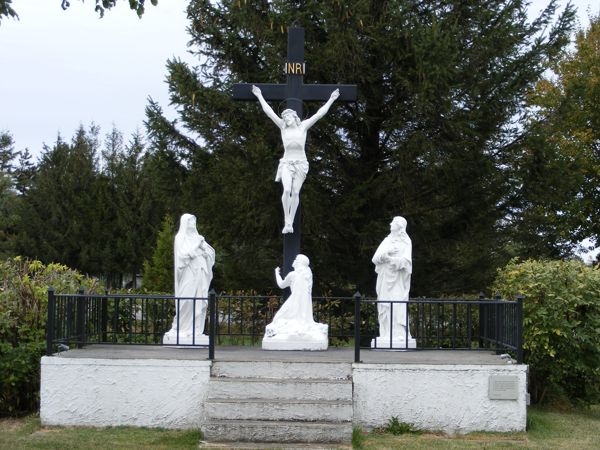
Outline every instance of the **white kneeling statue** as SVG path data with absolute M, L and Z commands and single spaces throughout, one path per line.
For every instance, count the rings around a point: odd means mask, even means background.
M 215 260 L 215 251 L 198 232 L 196 226 L 196 216 L 189 214 L 182 214 L 180 221 L 180 226 L 174 242 L 174 263 L 175 297 L 188 299 L 176 300 L 176 313 L 171 328 L 163 337 L 163 344 L 172 345 L 183 344 L 208 345 L 208 336 L 203 334 L 206 316 L 208 291 L 212 278 L 212 270 Z M 201 298 L 204 300 L 191 300 L 191 298 Z
M 313 318 L 312 297 L 312 287 L 313 281 L 312 272 L 309 266 L 309 258 L 299 253 L 292 264 L 294 269 L 282 280 L 279 266 L 275 270 L 275 275 L 278 286 L 283 289 L 290 286 L 291 294 L 275 315 L 272 322 L 266 328 L 265 335 L 262 342 L 262 349 L 267 350 L 326 350 L 328 346 L 328 325 L 315 322 Z
M 381 242 L 372 259 L 377 275 L 376 291 L 378 301 L 385 301 L 377 304 L 379 327 L 379 336 L 370 343 L 372 347 L 384 348 L 388 347 L 399 348 L 416 348 L 416 343 L 410 334 L 406 303 L 384 303 L 388 301 L 409 301 L 410 282 L 412 271 L 412 243 L 406 232 L 407 222 L 402 216 L 395 216 L 390 225 L 390 234 Z

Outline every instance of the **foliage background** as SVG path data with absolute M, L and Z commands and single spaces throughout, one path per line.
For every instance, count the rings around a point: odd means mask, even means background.
M 600 267 L 589 267 L 578 261 L 551 261 L 529 260 L 521 262 L 514 260 L 500 270 L 493 287 L 507 299 L 520 294 L 524 295 L 524 362 L 529 365 L 529 391 L 535 403 L 564 397 L 573 402 L 600 403 Z
M 47 290 L 51 285 L 58 292 L 73 293 L 80 287 L 93 292 L 98 287 L 97 281 L 86 277 L 76 271 L 58 263 L 45 265 L 40 262 L 18 257 L 0 261 L 0 415 L 13 415 L 37 409 L 39 403 L 40 359 L 46 352 L 45 330 L 47 315 Z

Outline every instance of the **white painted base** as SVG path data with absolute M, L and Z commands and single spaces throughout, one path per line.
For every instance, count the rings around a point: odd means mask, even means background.
M 313 336 L 290 334 L 278 334 L 278 335 L 271 337 L 265 335 L 262 341 L 262 350 L 268 350 L 283 351 L 288 350 L 319 351 L 327 350 L 328 346 L 328 340 L 326 335 L 317 336 Z
M 457 364 L 429 365 L 411 364 L 353 364 L 353 385 L 354 413 L 353 422 L 366 429 L 383 426 L 393 417 L 397 417 L 399 421 L 409 423 L 418 429 L 462 434 L 478 431 L 506 432 L 515 431 L 525 431 L 526 421 L 526 400 L 527 366 L 502 364 L 496 365 Z M 492 400 L 489 395 L 490 378 L 495 376 L 515 376 L 518 380 L 518 391 L 517 400 Z
M 212 376 L 242 378 L 265 377 L 288 379 L 295 390 L 294 378 L 332 378 L 353 381 L 353 423 L 365 429 L 384 426 L 393 416 L 420 429 L 452 433 L 525 431 L 526 405 L 527 365 L 507 364 L 499 359 L 499 364 L 366 364 L 336 364 L 320 361 L 305 363 L 291 361 L 235 362 L 213 362 Z M 206 407 L 209 391 L 210 361 L 186 360 L 72 358 L 53 356 L 41 358 L 41 400 L 40 415 L 43 425 L 80 426 L 108 426 L 125 425 L 174 428 L 197 428 L 206 426 Z M 517 378 L 516 399 L 496 399 L 490 397 L 490 383 L 494 378 L 508 376 Z
M 55 356 L 44 356 L 41 362 L 40 418 L 43 425 L 75 426 L 133 426 L 189 429 L 201 427 L 205 419 L 205 404 L 208 392 L 211 362 L 203 360 L 124 359 L 70 358 Z
M 209 336 L 202 334 L 196 335 L 194 340 L 192 335 L 187 335 L 179 334 L 179 341 L 177 341 L 177 333 L 166 332 L 163 337 L 163 345 L 174 346 L 180 345 L 185 346 L 209 346 Z
M 417 349 L 416 340 L 413 338 L 409 338 L 408 343 L 403 339 L 393 339 L 390 347 L 390 340 L 383 338 L 375 338 L 371 340 L 371 348 L 379 350 L 388 351 L 404 351 L 407 349 Z

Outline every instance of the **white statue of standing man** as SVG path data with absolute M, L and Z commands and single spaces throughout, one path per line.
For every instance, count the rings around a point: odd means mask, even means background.
M 174 267 L 175 297 L 184 299 L 176 301 L 176 313 L 170 330 L 163 336 L 163 344 L 173 345 L 180 344 L 208 345 L 208 336 L 203 335 L 206 317 L 208 292 L 212 277 L 212 270 L 215 260 L 215 251 L 198 232 L 196 225 L 196 216 L 189 214 L 182 214 L 180 221 L 180 226 L 174 241 Z M 191 300 L 194 298 L 200 298 L 203 300 Z
M 410 334 L 406 303 L 388 303 L 384 301 L 409 301 L 410 282 L 412 271 L 412 243 L 406 232 L 407 221 L 402 216 L 395 216 L 390 225 L 390 234 L 381 242 L 372 259 L 377 275 L 376 291 L 378 300 L 383 302 L 377 304 L 379 327 L 379 337 L 373 340 L 371 346 L 381 348 L 390 347 L 399 348 L 416 348 L 416 343 Z
M 292 264 L 294 269 L 282 280 L 279 266 L 275 270 L 275 276 L 278 286 L 282 289 L 290 287 L 290 295 L 273 318 L 272 322 L 266 326 L 265 335 L 262 342 L 262 348 L 266 350 L 326 350 L 328 346 L 328 325 L 315 322 L 313 317 L 312 292 L 313 277 L 309 264 L 309 258 L 299 253 Z
M 280 118 L 263 98 L 260 88 L 252 85 L 252 92 L 258 99 L 264 112 L 281 130 L 281 136 L 284 148 L 284 154 L 279 163 L 275 181 L 281 181 L 283 188 L 282 202 L 285 224 L 282 233 L 293 233 L 293 222 L 299 203 L 299 193 L 308 172 L 309 165 L 305 152 L 305 147 L 308 129 L 327 113 L 331 105 L 340 96 L 339 89 L 333 91 L 328 101 L 311 117 L 302 122 L 294 110 L 286 109 L 282 113 Z

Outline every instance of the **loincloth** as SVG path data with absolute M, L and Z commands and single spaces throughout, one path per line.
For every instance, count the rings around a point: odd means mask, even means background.
M 287 171 L 291 174 L 293 181 L 299 181 L 303 183 L 306 177 L 309 168 L 309 164 L 307 160 L 291 160 L 282 158 L 279 163 L 275 179 L 275 181 L 280 181 L 282 173 L 285 169 Z

